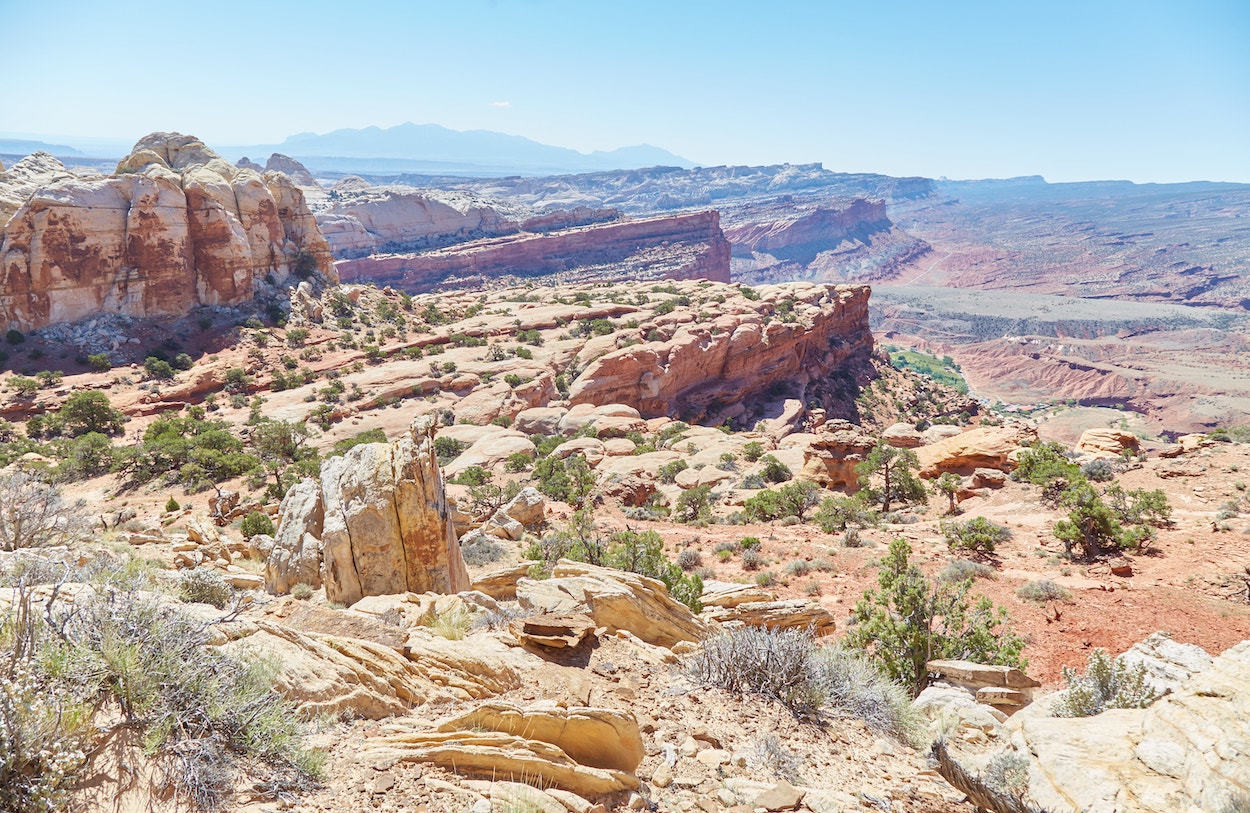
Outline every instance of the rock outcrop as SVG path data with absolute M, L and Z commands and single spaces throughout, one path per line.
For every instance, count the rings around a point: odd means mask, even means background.
M 322 562 L 321 539 L 323 531 L 324 515 L 320 484 L 315 479 L 305 478 L 289 489 L 281 504 L 280 520 L 272 549 L 266 561 L 266 586 L 271 592 L 285 594 L 296 584 L 306 584 L 315 589 L 322 587 L 321 566 Z
M 340 457 L 331 458 L 322 466 L 321 483 L 324 508 L 323 545 L 323 574 L 328 600 L 349 605 L 364 596 L 411 592 L 458 593 L 471 587 L 459 546 L 434 449 L 431 422 L 424 418 L 416 420 L 408 434 L 387 444 L 361 444 Z
M 868 325 L 868 286 L 831 286 L 791 283 L 765 289 L 763 302 L 790 315 L 791 322 L 768 318 L 768 308 L 739 314 L 726 314 L 710 322 L 682 324 L 667 341 L 648 342 L 611 351 L 593 360 L 570 387 L 569 400 L 575 404 L 630 404 L 645 417 L 680 416 L 688 421 L 713 423 L 746 414 L 750 406 L 768 400 L 768 392 L 775 388 L 787 389 L 799 400 L 808 384 L 849 368 L 857 357 L 866 360 L 872 351 L 872 337 Z
M 266 163 L 266 171 L 280 172 L 286 175 L 298 186 L 315 188 L 319 186 L 310 171 L 300 162 L 288 156 L 277 153 L 272 153 Z
M 190 135 L 155 133 L 140 140 L 111 177 L 75 177 L 49 156 L 37 155 L 24 160 L 0 177 L 0 201 L 22 200 L 6 223 L 0 255 L 0 316 L 9 326 L 25 330 L 108 312 L 139 316 L 181 315 L 198 305 L 236 305 L 250 300 L 266 277 L 280 282 L 295 273 L 318 269 L 328 278 L 335 279 L 328 248 L 298 188 L 283 173 L 261 173 L 231 165 Z
M 951 472 L 967 475 L 979 468 L 1013 471 L 1015 466 L 1012 454 L 1019 449 L 1036 441 L 1036 430 L 1018 426 L 979 427 L 916 449 L 920 473 L 923 477 L 935 477 L 945 472 Z
M 517 581 L 517 598 L 522 608 L 535 613 L 583 614 L 592 618 L 597 625 L 613 630 L 624 630 L 649 643 L 670 648 L 679 641 L 697 641 L 706 634 L 706 627 L 687 607 L 671 597 L 662 582 L 637 574 L 560 559 L 549 579 L 541 581 L 522 578 Z
M 1009 722 L 1015 753 L 1029 759 L 1029 795 L 1047 810 L 1089 813 L 1188 813 L 1235 809 L 1229 805 L 1250 793 L 1250 641 L 1244 641 L 1215 658 L 1209 667 L 1186 678 L 1172 692 L 1145 709 L 1112 709 L 1087 718 L 1053 718 L 1022 711 Z
M 810 262 L 822 251 L 835 247 L 844 240 L 865 236 L 891 227 L 884 201 L 870 201 L 862 198 L 849 201 L 842 207 L 818 206 L 807 210 L 791 207 L 788 217 L 767 217 L 754 221 L 748 220 L 726 227 L 725 234 L 733 246 L 733 256 L 746 258 L 754 253 L 765 253 L 779 259 Z
M 525 709 L 502 703 L 490 703 L 431 727 L 410 717 L 389 727 L 392 732 L 365 742 L 364 759 L 376 768 L 385 768 L 399 761 L 427 762 L 460 772 L 497 779 L 510 778 L 546 787 L 553 786 L 588 798 L 639 787 L 634 773 L 644 754 L 639 726 L 632 715 L 601 708 L 583 707 Z
M 705 279 L 724 282 L 730 281 L 730 247 L 720 229 L 718 212 L 708 212 L 617 222 L 543 234 L 523 234 L 454 246 L 425 253 L 348 260 L 338 263 L 338 273 L 345 282 L 373 282 L 415 294 L 453 283 L 479 285 L 507 275 L 519 277 L 554 276 L 561 281 L 627 277 L 633 279 Z M 424 202 L 427 217 L 406 216 L 404 229 L 445 233 L 449 226 L 434 215 L 442 212 L 432 202 Z M 481 229 L 480 216 L 471 216 L 451 210 L 456 218 L 468 218 L 463 229 Z M 333 236 L 334 228 L 323 215 L 322 221 Z

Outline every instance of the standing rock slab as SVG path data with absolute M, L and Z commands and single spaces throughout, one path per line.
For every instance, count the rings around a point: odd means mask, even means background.
M 424 415 L 415 421 L 408 435 L 386 444 L 363 444 L 324 463 L 321 482 L 324 506 L 323 573 L 328 600 L 351 605 L 364 596 L 411 592 L 458 593 L 471 587 L 453 525 L 451 512 L 433 447 L 432 423 Z
M 281 520 L 266 564 L 265 581 L 269 593 L 286 594 L 294 585 L 304 583 L 315 589 L 321 587 L 321 538 L 323 531 L 324 513 L 320 485 L 315 479 L 305 478 L 290 488 L 280 507 Z

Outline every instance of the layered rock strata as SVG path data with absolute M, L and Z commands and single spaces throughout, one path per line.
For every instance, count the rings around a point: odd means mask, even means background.
M 706 322 L 683 323 L 668 341 L 647 342 L 610 351 L 589 363 L 570 388 L 568 399 L 574 404 L 630 404 L 645 417 L 678 416 L 691 420 L 732 418 L 745 413 L 752 403 L 767 400 L 772 389 L 790 389 L 792 397 L 799 397 L 809 383 L 840 373 L 872 353 L 873 341 L 868 325 L 868 286 L 829 286 L 792 283 L 766 289 L 767 305 L 754 312 L 723 315 Z M 772 318 L 769 312 L 784 314 L 788 321 Z
M 478 285 L 504 276 L 533 277 L 558 275 L 562 281 L 626 277 L 634 279 L 705 279 L 727 283 L 730 279 L 730 245 L 721 231 L 718 212 L 708 211 L 685 215 L 617 222 L 543 234 L 524 234 L 466 244 L 424 253 L 367 258 L 338 262 L 338 273 L 344 282 L 371 282 L 418 294 L 457 281 Z
M 50 156 L 40 153 L 23 160 L 0 177 L 0 216 L 10 211 L 0 249 L 0 318 L 10 327 L 26 330 L 109 312 L 143 317 L 181 315 L 198 305 L 238 305 L 253 298 L 262 280 L 282 281 L 296 272 L 319 271 L 336 282 L 328 248 L 300 191 L 285 174 L 234 167 L 191 136 L 157 132 L 140 140 L 112 176 L 78 177 Z

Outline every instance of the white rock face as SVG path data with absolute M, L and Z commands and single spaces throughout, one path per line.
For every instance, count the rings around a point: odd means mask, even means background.
M 284 174 L 233 167 L 191 136 L 158 132 L 142 139 L 113 176 L 75 176 L 48 154 L 31 155 L 0 176 L 0 223 L 5 224 L 0 253 L 0 320 L 22 331 L 105 313 L 144 317 L 182 315 L 197 305 L 236 305 L 252 298 L 263 279 L 287 279 L 300 263 L 319 269 L 328 280 L 337 281 L 328 249 L 298 189 Z
M 1022 713 L 1007 722 L 1015 751 L 1030 758 L 1029 792 L 1034 801 L 1048 810 L 1090 813 L 1191 813 L 1222 810 L 1250 785 L 1250 641 L 1243 641 L 1212 660 L 1209 667 L 1186 678 L 1172 692 L 1145 709 L 1113 709 L 1089 718 L 1058 718 Z

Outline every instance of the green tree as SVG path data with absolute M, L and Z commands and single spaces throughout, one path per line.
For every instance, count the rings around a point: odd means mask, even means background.
M 29 398 L 39 391 L 40 386 L 38 380 L 26 376 L 13 375 L 8 378 L 6 382 L 9 387 L 15 390 L 18 396 L 22 398 Z
M 827 534 L 846 530 L 849 524 L 869 525 L 876 524 L 877 516 L 858 495 L 849 497 L 836 495 L 824 497 L 814 517 L 815 521 Z
M 881 502 L 883 512 L 889 512 L 892 502 L 896 500 L 906 503 L 924 501 L 927 496 L 923 483 L 913 473 L 920 465 L 914 452 L 909 449 L 900 449 L 880 440 L 864 460 L 854 468 L 860 479 L 860 488 L 867 502 Z M 880 478 L 882 485 L 878 488 L 873 485 L 873 478 Z
M 294 481 L 305 476 L 315 476 L 319 469 L 319 457 L 317 451 L 306 444 L 311 434 L 306 424 L 272 419 L 262 419 L 251 428 L 249 442 L 262 466 L 275 480 L 266 490 L 275 499 L 281 499 Z
M 956 475 L 950 472 L 945 472 L 933 482 L 934 488 L 949 499 L 949 507 L 948 514 L 953 515 L 958 514 L 958 507 L 956 502 L 957 494 L 961 484 L 961 479 Z
M 711 518 L 711 508 L 710 503 L 711 485 L 702 485 L 690 489 L 684 490 L 679 497 L 673 512 L 673 517 L 675 521 L 684 523 L 705 522 Z
M 982 595 L 973 599 L 968 596 L 972 581 L 931 584 L 917 565 L 910 563 L 911 547 L 901 538 L 893 541 L 881 564 L 878 576 L 879 591 L 867 591 L 854 609 L 851 629 L 846 638 L 848 645 L 862 648 L 893 678 L 903 683 L 915 697 L 930 683 L 927 661 L 943 658 L 963 659 L 983 663 L 1024 667 L 1027 663 L 1020 657 L 1025 641 L 1006 628 L 1007 614 Z
M 103 392 L 92 390 L 72 394 L 57 411 L 55 422 L 63 434 L 73 437 L 93 432 L 105 435 L 114 435 L 121 432 L 124 420 L 124 414 L 112 407 L 109 399 Z
M 1093 486 L 1086 481 L 1081 480 L 1068 486 L 1060 498 L 1060 505 L 1068 509 L 1068 518 L 1055 523 L 1053 534 L 1064 543 L 1065 552 L 1070 556 L 1074 554 L 1074 548 L 1080 548 L 1084 556 L 1097 556 L 1106 549 L 1119 547 L 1123 537 L 1124 529 L 1109 506 L 1104 503 Z
M 154 356 L 148 356 L 144 362 L 144 368 L 147 375 L 150 379 L 157 380 L 168 380 L 174 378 L 174 370 L 168 361 Z

